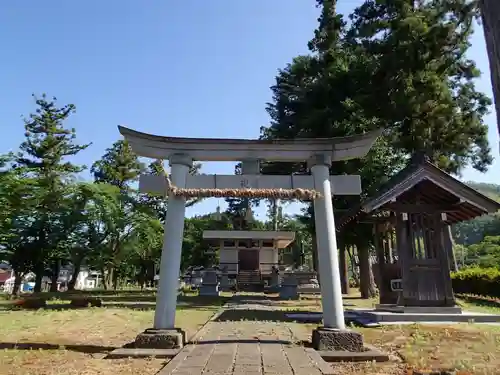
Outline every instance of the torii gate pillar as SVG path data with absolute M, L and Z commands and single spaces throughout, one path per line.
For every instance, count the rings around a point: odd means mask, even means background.
M 160 265 L 160 276 L 158 287 L 154 320 L 154 329 L 171 329 L 175 327 L 175 316 L 179 283 L 178 282 L 181 263 L 181 255 L 184 227 L 184 222 L 186 207 L 186 199 L 181 197 L 170 194 L 168 198 L 168 207 L 166 215 L 165 223 L 163 244 Z M 178 187 L 185 187 L 189 170 L 193 164 L 193 160 L 187 155 L 179 154 L 175 154 L 170 157 L 169 162 L 171 170 L 170 178 L 172 183 Z
M 332 161 L 327 155 L 316 155 L 308 161 L 314 181 L 314 187 L 322 196 L 314 200 L 315 225 L 317 244 L 319 272 L 321 276 L 321 290 L 323 317 L 324 326 L 314 330 L 312 336 L 313 347 L 318 350 L 334 350 L 358 352 L 363 351 L 364 345 L 362 335 L 354 331 L 346 330 L 344 316 L 338 251 L 336 237 L 336 230 L 332 200 L 332 192 L 330 180 L 330 168 Z
M 153 329 L 149 329 L 137 336 L 135 346 L 143 348 L 178 348 L 183 346 L 186 341 L 185 332 L 175 327 L 175 321 L 180 268 L 181 264 L 182 247 L 186 206 L 186 198 L 169 194 L 168 199 L 168 207 L 165 220 L 163 243 L 161 257 L 157 295 Z M 182 154 L 174 154 L 169 157 L 170 173 L 170 179 L 173 184 L 180 188 L 186 187 L 187 176 L 194 160 L 188 155 Z
M 319 272 L 321 276 L 321 291 L 323 311 L 329 313 L 324 315 L 323 319 L 325 327 L 338 329 L 345 329 L 345 323 L 344 319 L 337 246 L 336 237 L 336 232 L 332 202 L 332 192 L 330 182 L 330 171 L 331 159 L 322 155 L 318 155 L 309 161 L 310 167 L 314 181 L 315 190 L 321 194 L 321 198 L 317 198 L 314 202 L 314 207 L 315 223 L 319 265 Z

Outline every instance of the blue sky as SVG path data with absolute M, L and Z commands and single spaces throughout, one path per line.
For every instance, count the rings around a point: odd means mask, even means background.
M 259 127 L 269 122 L 264 106 L 271 96 L 270 89 L 277 71 L 297 55 L 307 52 L 307 41 L 311 38 L 318 14 L 314 0 L 291 1 L 287 0 L 209 0 L 154 0 L 142 1 L 132 0 L 80 1 L 52 0 L 43 2 L 33 0 L 4 2 L 0 15 L 0 41 L 2 51 L 0 128 L 4 135 L 0 138 L 0 153 L 16 149 L 23 138 L 22 116 L 33 110 L 32 93 L 45 93 L 57 97 L 61 104 L 74 103 L 78 110 L 68 125 L 76 127 L 79 142 L 93 142 L 92 146 L 76 157 L 76 162 L 89 165 L 103 154 L 104 150 L 120 137 L 116 125 L 122 124 L 141 131 L 162 135 L 191 137 L 223 137 L 254 138 L 259 135 Z M 491 96 L 487 57 L 481 28 L 476 28 L 470 54 L 484 74 L 477 86 Z M 497 160 L 486 175 L 467 169 L 463 179 L 500 183 L 499 166 Z M 206 173 L 233 174 L 233 163 L 207 163 L 202 170 Z M 498 156 L 498 137 L 495 129 L 495 118 L 493 113 L 487 118 L 494 157 Z M 188 210 L 190 214 L 209 212 L 221 203 L 212 198 Z M 338 8 L 341 13 L 349 13 L 362 0 L 340 0 Z

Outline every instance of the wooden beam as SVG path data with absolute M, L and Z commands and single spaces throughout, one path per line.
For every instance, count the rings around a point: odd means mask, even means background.
M 423 203 L 419 204 L 397 203 L 390 203 L 384 206 L 385 209 L 392 211 L 396 213 L 431 213 L 452 212 L 460 210 L 460 204 L 451 204 L 446 205 L 438 204 L 427 204 Z
M 393 216 L 382 216 L 384 217 L 376 216 L 371 216 L 373 217 L 369 217 L 363 218 L 363 219 L 356 222 L 360 223 L 364 223 L 365 224 L 372 223 L 376 224 L 377 223 L 381 224 L 384 223 L 395 223 L 395 217 Z

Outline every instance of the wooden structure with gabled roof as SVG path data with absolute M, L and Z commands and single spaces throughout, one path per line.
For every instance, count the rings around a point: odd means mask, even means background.
M 364 201 L 338 220 L 337 229 L 341 231 L 358 222 L 372 222 L 374 226 L 375 244 L 377 255 L 377 282 L 379 287 L 381 305 L 392 304 L 402 308 L 428 307 L 455 307 L 455 301 L 451 285 L 450 268 L 453 257 L 450 225 L 500 210 L 500 204 L 461 182 L 428 161 L 422 160 L 415 160 L 395 176 L 374 196 Z M 400 287 L 394 287 L 394 280 L 400 279 Z

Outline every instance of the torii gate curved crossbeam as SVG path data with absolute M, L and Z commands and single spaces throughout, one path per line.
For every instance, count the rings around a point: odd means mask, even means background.
M 298 162 L 308 160 L 318 154 L 327 156 L 333 161 L 361 158 L 367 154 L 377 137 L 381 134 L 383 130 L 376 130 L 363 134 L 344 137 L 322 138 L 306 138 L 271 140 L 229 139 L 209 138 L 190 138 L 157 136 L 133 130 L 123 126 L 118 126 L 119 130 L 131 146 L 134 152 L 141 156 L 156 159 L 168 159 L 174 154 L 189 154 L 194 160 L 203 161 L 230 161 L 257 160 Z

